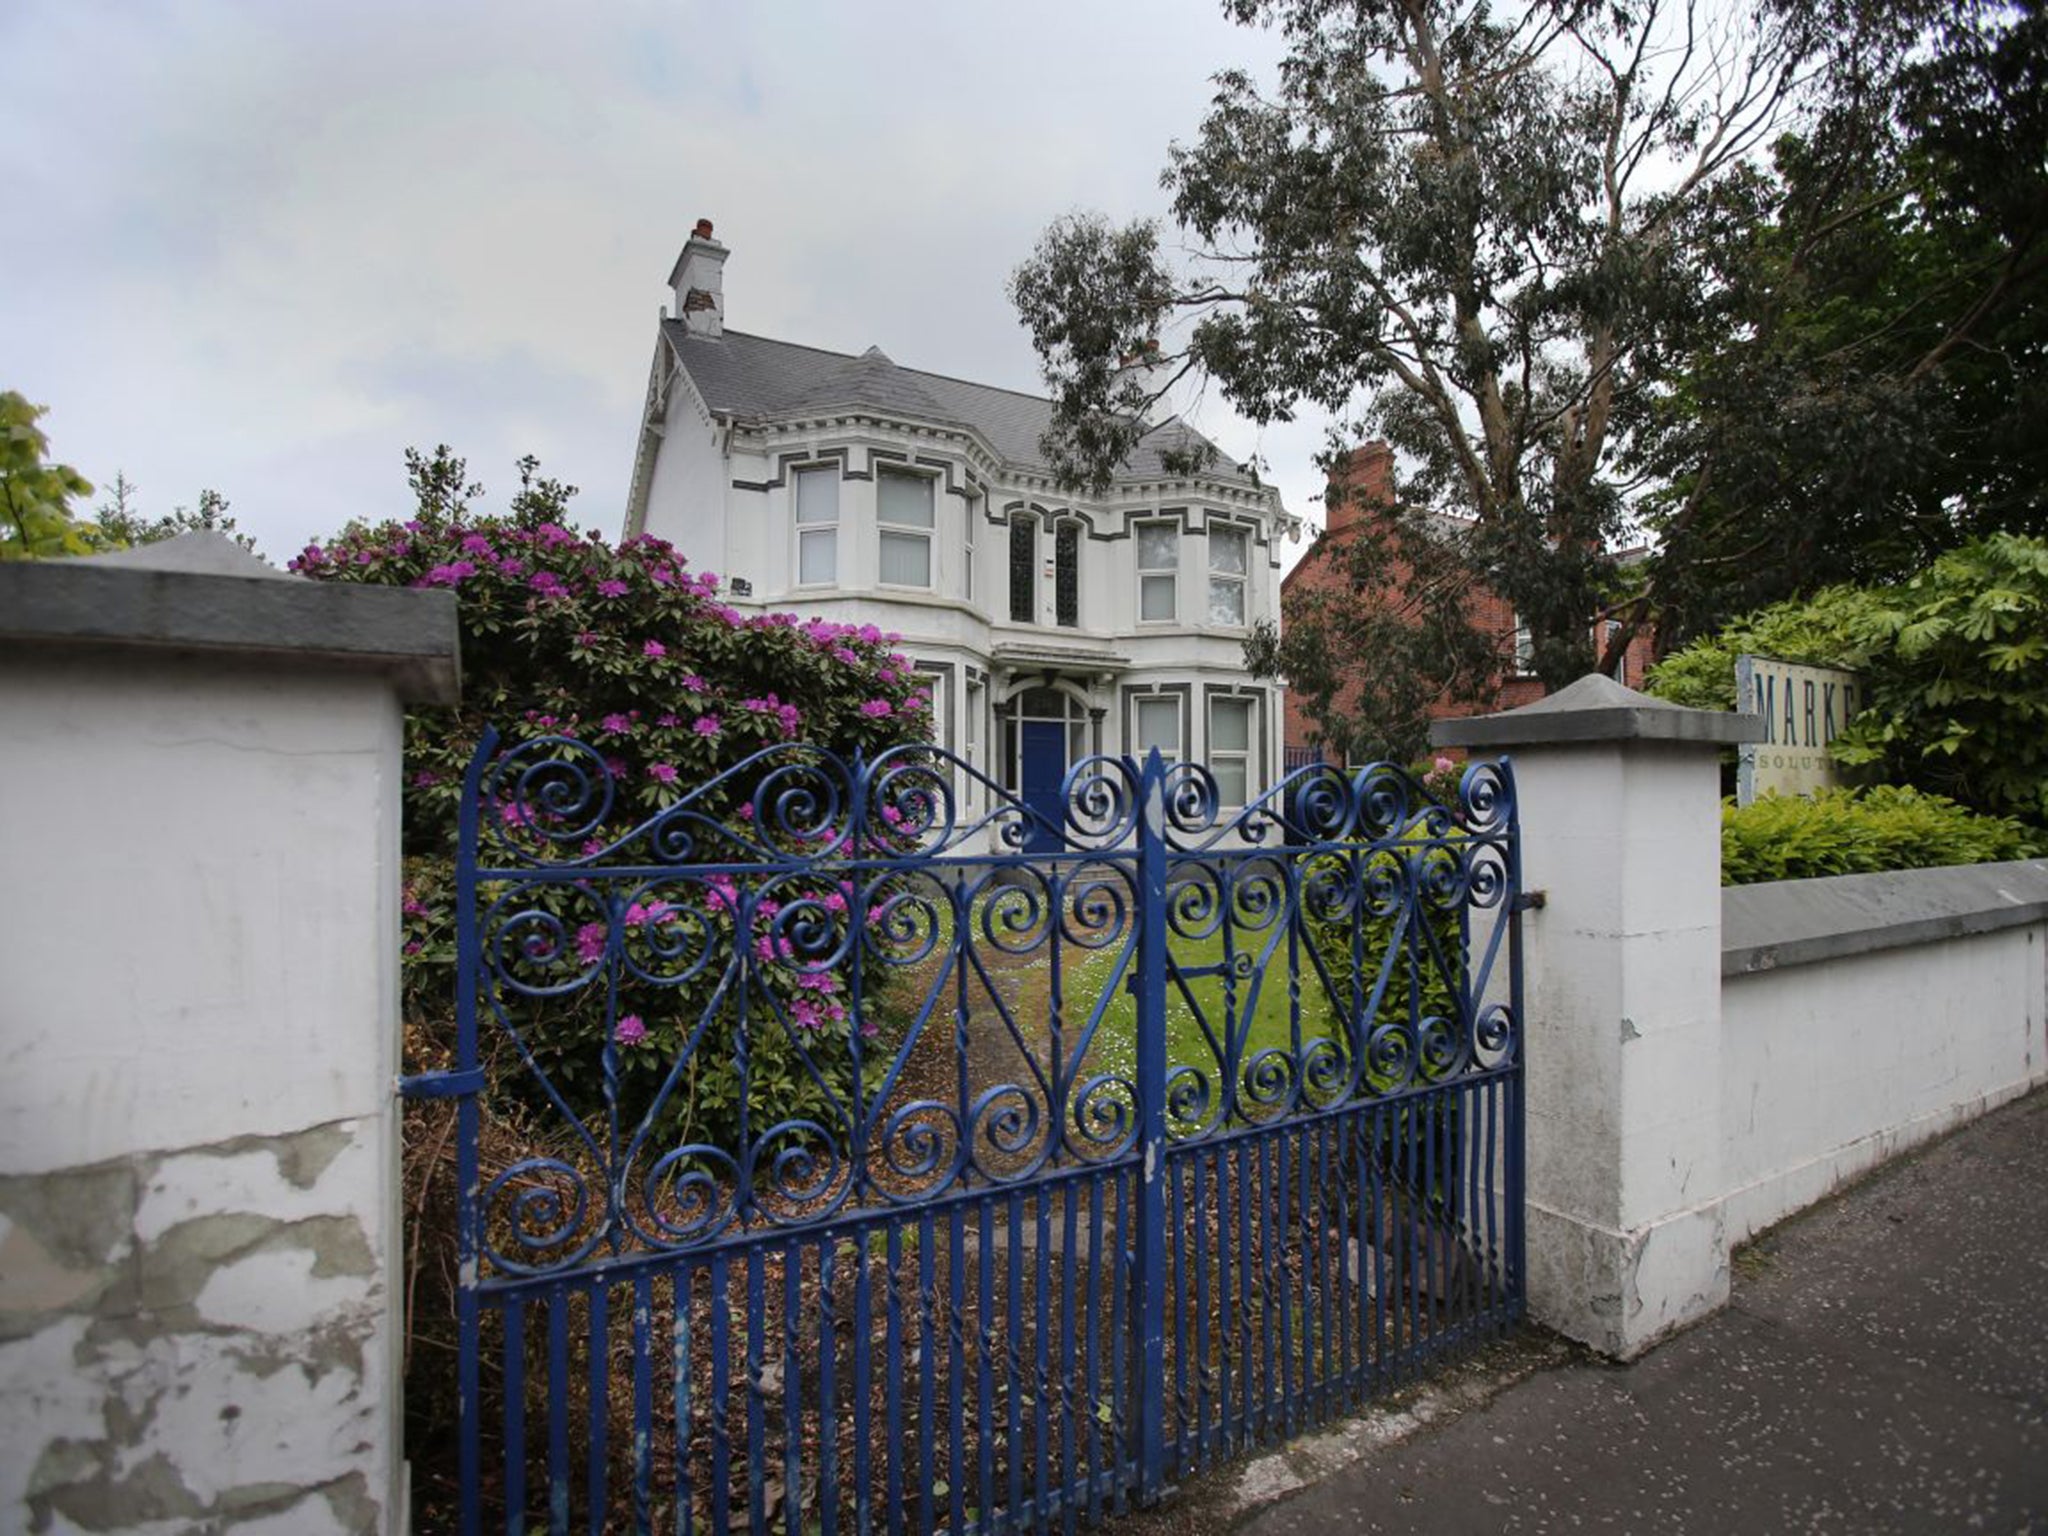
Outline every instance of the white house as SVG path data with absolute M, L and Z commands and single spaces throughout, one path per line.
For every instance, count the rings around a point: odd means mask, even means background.
M 727 329 L 722 277 L 728 251 L 700 220 L 670 276 L 676 302 L 659 326 L 624 531 L 669 539 L 696 565 L 722 574 L 735 608 L 792 612 L 900 633 L 902 650 L 930 677 L 938 742 L 1034 804 L 1049 800 L 1076 757 L 1153 748 L 1210 764 L 1226 806 L 1278 777 L 1282 721 L 1278 686 L 1246 675 L 1241 647 L 1252 624 L 1278 615 L 1279 535 L 1301 531 L 1274 491 L 1216 454 L 1199 474 L 1169 473 L 1161 455 L 1206 443 L 1177 419 L 1154 428 L 1102 498 L 1060 490 L 1039 445 L 1051 415 L 1046 399 L 901 367 L 874 347 L 856 357 Z

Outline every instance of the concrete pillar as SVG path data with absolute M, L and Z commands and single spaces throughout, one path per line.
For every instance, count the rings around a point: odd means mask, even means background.
M 0 1530 L 383 1533 L 405 1529 L 398 1369 L 403 1295 L 398 1199 L 398 855 L 403 700 L 455 701 L 456 611 L 452 594 L 326 584 L 288 577 L 210 533 L 105 558 L 0 565 L 0 1292 Z
M 1512 755 L 1521 812 L 1525 890 L 1542 892 L 1543 906 L 1527 916 L 1526 1049 L 1529 1289 L 1532 1314 L 1541 1322 L 1623 1360 L 1724 1304 L 1730 1283 L 1721 1202 L 1720 837 L 1718 751 L 1761 728 L 1751 717 L 1673 707 L 1595 675 L 1534 704 L 1497 715 L 1442 721 L 1432 731 L 1437 744 Z

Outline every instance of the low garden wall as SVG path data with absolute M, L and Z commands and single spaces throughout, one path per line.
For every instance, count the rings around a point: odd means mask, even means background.
M 1722 1081 L 1724 1216 L 1729 1242 L 1740 1242 L 1901 1150 L 1939 1134 L 2048 1079 L 2048 860 L 1732 886 L 1722 894 Z

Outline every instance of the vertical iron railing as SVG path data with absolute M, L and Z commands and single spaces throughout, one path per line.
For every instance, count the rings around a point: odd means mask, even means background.
M 1448 805 L 1398 769 L 1309 766 L 1227 818 L 1203 768 L 1094 758 L 1069 773 L 1060 827 L 983 780 L 979 818 L 961 819 L 953 789 L 973 769 L 927 747 L 848 764 L 809 747 L 770 749 L 636 824 L 613 816 L 611 769 L 582 743 L 549 738 L 481 748 L 466 780 L 458 877 L 460 997 L 454 1069 L 408 1079 L 408 1093 L 457 1098 L 459 1418 L 452 1475 L 463 1529 L 910 1531 L 1071 1528 L 1161 1497 L 1180 1476 L 1332 1417 L 1520 1319 L 1523 1295 L 1520 888 L 1512 777 L 1505 764 L 1472 764 Z

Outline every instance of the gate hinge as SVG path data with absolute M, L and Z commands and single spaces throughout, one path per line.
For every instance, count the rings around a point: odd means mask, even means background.
M 396 1086 L 401 1097 L 413 1099 L 431 1099 L 459 1097 L 479 1092 L 484 1085 L 484 1074 L 481 1068 L 427 1072 L 399 1078 Z
M 1543 909 L 1546 905 L 1546 893 L 1541 890 L 1521 892 L 1516 898 L 1513 904 L 1513 910 L 1517 912 Z

